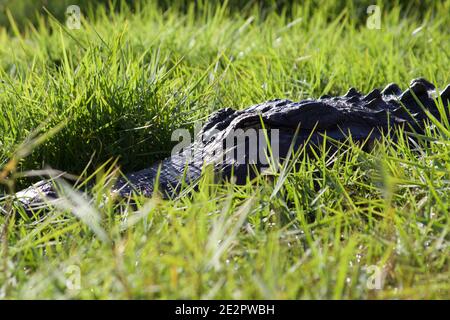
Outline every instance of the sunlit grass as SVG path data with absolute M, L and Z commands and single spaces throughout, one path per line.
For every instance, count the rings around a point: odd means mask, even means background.
M 352 86 L 364 92 L 396 81 L 405 89 L 412 78 L 423 76 L 443 88 L 450 82 L 449 0 L 422 12 L 422 19 L 396 8 L 383 11 L 381 30 L 371 30 L 354 18 L 355 12 L 365 12 L 365 7 L 344 7 L 344 11 L 331 11 L 330 7 L 296 6 L 290 15 L 250 8 L 238 15 L 224 7 L 205 9 L 197 16 L 192 9 L 181 15 L 175 8 L 163 13 L 154 5 L 142 6 L 137 14 L 97 12 L 95 23 L 91 17 L 83 21 L 81 30 L 66 30 L 50 18 L 50 29 L 42 25 L 22 31 L 0 32 L 0 171 L 4 194 L 30 184 L 24 173 L 49 167 L 80 176 L 81 189 L 93 182 L 97 184 L 87 197 L 64 186 L 67 201 L 56 208 L 29 218 L 5 201 L 8 216 L 0 215 L 2 241 L 0 272 L 0 298 L 289 298 L 450 298 L 449 244 L 450 148 L 448 123 L 430 125 L 424 136 L 411 140 L 401 135 L 397 141 L 386 137 L 369 154 L 353 143 L 334 154 L 298 153 L 296 165 L 271 178 L 260 177 L 244 186 L 212 183 L 207 173 L 197 188 L 173 200 L 135 198 L 135 206 L 105 197 L 117 163 L 125 172 L 143 168 L 170 154 L 172 130 L 182 127 L 193 128 L 194 122 L 203 120 L 213 111 L 225 107 L 241 108 L 276 97 L 296 100 L 328 94 L 343 94 Z M 383 279 L 382 290 L 369 290 L 370 266 L 379 266 Z M 74 291 L 68 283 L 75 269 L 80 271 L 81 288 Z

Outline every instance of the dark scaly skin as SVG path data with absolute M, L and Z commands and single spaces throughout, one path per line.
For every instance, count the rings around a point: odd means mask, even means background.
M 248 177 L 252 177 L 264 167 L 261 163 L 250 165 L 236 162 L 236 159 L 224 157 L 222 150 L 226 137 L 235 129 L 261 128 L 263 122 L 269 136 L 271 129 L 279 129 L 279 151 L 280 159 L 285 158 L 292 144 L 294 151 L 306 143 L 322 143 L 324 135 L 333 140 L 344 141 L 351 135 L 352 141 L 363 141 L 379 139 L 382 135 L 397 127 L 403 126 L 406 131 L 422 132 L 428 116 L 417 100 L 436 118 L 441 118 L 435 102 L 438 93 L 433 84 L 423 79 L 415 79 L 410 84 L 410 88 L 403 92 L 397 84 L 389 84 L 382 91 L 375 89 L 365 96 L 352 87 L 344 96 L 333 97 L 325 96 L 318 99 L 309 99 L 298 102 L 276 99 L 238 111 L 228 108 L 220 110 L 212 115 L 192 144 L 185 151 L 165 159 L 149 168 L 126 175 L 126 179 L 119 179 L 111 192 L 122 197 L 130 197 L 134 192 L 148 197 L 153 194 L 156 178 L 159 170 L 159 190 L 166 195 L 176 194 L 182 181 L 188 184 L 198 181 L 205 164 L 212 164 L 215 172 L 226 178 L 233 176 L 238 184 L 244 183 Z M 57 198 L 50 182 L 43 181 L 17 194 L 17 198 L 27 209 L 42 204 L 42 195 L 52 198 Z M 450 99 L 450 84 L 440 94 L 446 107 Z

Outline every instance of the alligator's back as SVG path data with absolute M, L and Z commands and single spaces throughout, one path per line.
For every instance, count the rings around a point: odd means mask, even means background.
M 154 192 L 155 181 L 158 177 L 159 190 L 169 195 L 177 192 L 181 182 L 192 183 L 198 180 L 205 165 L 212 165 L 217 173 L 225 177 L 235 176 L 237 183 L 243 183 L 247 179 L 268 166 L 268 153 L 273 157 L 275 153 L 279 161 L 286 157 L 292 145 L 294 151 L 306 143 L 321 143 L 325 135 L 335 141 L 342 141 L 351 136 L 353 141 L 379 138 L 393 129 L 402 126 L 407 130 L 421 132 L 429 114 L 440 120 L 441 115 L 436 105 L 437 97 L 441 96 L 444 106 L 448 107 L 450 96 L 450 85 L 439 93 L 431 83 L 423 79 L 416 79 L 411 82 L 409 90 L 403 91 L 395 84 L 390 84 L 381 91 L 376 88 L 365 96 L 352 87 L 344 96 L 331 97 L 324 96 L 316 100 L 309 99 L 298 102 L 286 100 L 273 100 L 238 111 L 229 108 L 221 110 L 213 114 L 196 137 L 193 143 L 180 152 L 146 169 L 129 174 L 123 179 L 119 179 L 113 189 L 115 193 L 127 198 L 134 192 L 149 196 Z M 22 192 L 19 200 L 27 206 L 41 202 L 34 187 L 30 187 L 26 192 Z M 42 184 L 38 187 L 45 194 L 52 195 L 48 184 Z M 271 146 L 272 152 L 268 152 L 267 144 Z M 24 194 L 33 195 L 27 199 Z
M 380 138 L 382 134 L 398 126 L 404 126 L 407 131 L 422 132 L 428 112 L 439 120 L 440 116 L 436 103 L 438 93 L 433 85 L 424 79 L 414 79 L 410 85 L 410 89 L 403 92 L 396 84 L 390 84 L 381 91 L 376 89 L 365 95 L 352 88 L 343 96 L 334 97 L 324 96 L 316 100 L 310 99 L 299 102 L 278 99 L 252 106 L 243 110 L 223 109 L 213 114 L 195 139 L 194 143 L 184 152 L 168 158 L 150 168 L 128 175 L 128 181 L 120 180 L 114 190 L 124 196 L 128 196 L 134 191 L 149 195 L 153 192 L 154 181 L 160 168 L 159 182 L 161 190 L 172 193 L 182 181 L 189 183 L 198 179 L 205 164 L 213 165 L 216 172 L 226 177 L 233 175 L 238 183 L 245 182 L 246 178 L 268 165 L 265 159 L 257 156 L 252 158 L 251 143 L 256 143 L 256 154 L 264 156 L 261 145 L 265 145 L 261 140 L 267 138 L 272 148 L 272 157 L 274 148 L 280 160 L 286 157 L 291 145 L 296 149 L 306 142 L 321 143 L 325 134 L 331 140 L 342 141 L 351 136 L 354 141 Z M 441 94 L 444 104 L 448 105 L 450 90 L 449 85 Z M 264 137 L 257 131 L 264 127 L 266 131 Z M 238 157 L 239 150 L 243 151 L 245 157 Z M 251 134 L 256 134 L 256 138 L 251 141 Z M 246 139 L 240 139 L 240 135 L 245 135 Z

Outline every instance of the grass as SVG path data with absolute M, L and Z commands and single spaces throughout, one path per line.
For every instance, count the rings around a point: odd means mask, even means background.
M 15 207 L 9 216 L 0 215 L 1 233 L 0 297 L 8 299 L 43 298 L 136 298 L 140 299 L 253 298 L 282 299 L 449 298 L 450 126 L 430 126 L 425 136 L 419 138 L 417 150 L 412 150 L 404 139 L 395 142 L 386 137 L 371 154 L 354 144 L 334 155 L 298 156 L 297 165 L 270 181 L 263 178 L 239 187 L 229 184 L 213 184 L 207 173 L 198 188 L 174 200 L 137 199 L 137 209 L 118 204 L 106 196 L 106 176 L 116 162 L 124 172 L 145 167 L 171 153 L 171 132 L 177 128 L 193 128 L 194 122 L 203 120 L 213 111 L 225 107 L 241 108 L 276 97 L 296 100 L 328 94 L 342 94 L 352 85 L 364 92 L 396 81 L 405 89 L 412 78 L 423 76 L 442 88 L 450 82 L 450 37 L 448 32 L 450 1 L 434 2 L 420 12 L 397 5 L 382 7 L 381 30 L 369 30 L 365 25 L 365 5 L 342 0 L 339 5 L 307 2 L 290 10 L 262 9 L 254 5 L 235 11 L 226 6 L 175 7 L 164 12 L 153 3 L 143 4 L 132 12 L 126 6 L 112 14 L 100 7 L 84 18 L 81 30 L 68 30 L 55 20 L 38 16 L 36 25 L 21 29 L 9 13 L 9 31 L 0 28 L 0 170 L 4 193 L 19 189 L 34 180 L 22 178 L 28 171 L 51 167 L 98 182 L 88 201 L 68 187 L 66 208 L 53 209 L 32 217 L 17 216 Z M 381 290 L 370 289 L 375 265 L 383 278 Z

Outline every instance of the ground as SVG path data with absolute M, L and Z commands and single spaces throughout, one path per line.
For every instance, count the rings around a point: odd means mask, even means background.
M 11 193 L 37 179 L 23 177 L 37 173 L 29 170 L 58 169 L 97 183 L 89 200 L 71 192 L 72 210 L 54 209 L 29 217 L 6 201 L 1 202 L 7 213 L 0 216 L 1 232 L 0 298 L 38 298 L 253 299 L 281 299 L 450 298 L 449 266 L 450 222 L 450 126 L 447 122 L 430 124 L 425 136 L 420 137 L 415 151 L 403 140 L 384 139 L 371 153 L 363 152 L 359 146 L 352 143 L 335 155 L 298 156 L 297 166 L 288 166 L 272 179 L 262 177 L 240 187 L 227 183 L 215 185 L 207 173 L 196 191 L 188 190 L 180 197 L 170 200 L 137 198 L 137 209 L 106 196 L 108 172 L 119 166 L 125 172 L 140 169 L 170 154 L 172 131 L 178 128 L 191 128 L 214 111 L 225 107 L 242 108 L 277 97 L 298 100 L 328 94 L 344 94 L 350 86 L 365 92 L 395 81 L 405 90 L 412 78 L 425 77 L 443 89 L 450 81 L 450 15 L 450 1 L 422 2 L 421 9 L 402 3 L 368 8 L 371 3 L 344 1 L 332 2 L 307 1 L 303 5 L 234 7 L 232 3 L 219 6 L 204 4 L 167 7 L 144 3 L 134 9 L 123 4 L 115 11 L 81 5 L 81 28 L 73 30 L 49 10 L 38 13 L 32 25 L 14 19 L 14 11 L 5 10 L 6 29 L 0 26 L 0 193 Z

